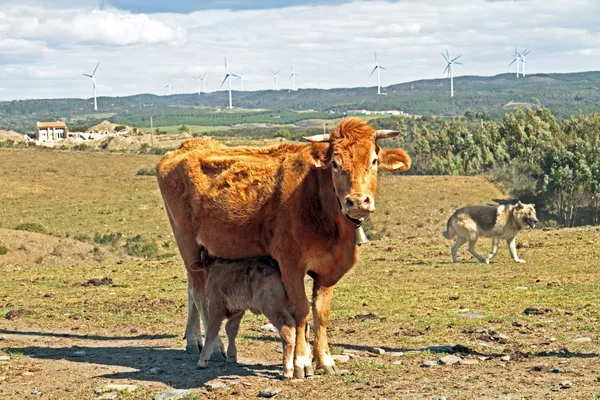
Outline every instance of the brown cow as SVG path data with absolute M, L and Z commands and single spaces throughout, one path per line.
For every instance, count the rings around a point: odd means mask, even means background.
M 296 342 L 294 360 L 294 376 L 301 378 L 313 374 L 309 347 L 305 337 L 305 327 L 309 312 L 309 305 L 304 289 L 304 276 L 308 273 L 313 279 L 313 310 L 315 330 L 314 357 L 317 368 L 323 368 L 326 373 L 335 372 L 327 341 L 326 328 L 334 286 L 357 262 L 358 251 L 354 242 L 355 230 L 375 209 L 375 196 L 378 166 L 393 171 L 403 171 L 410 168 L 410 157 L 401 149 L 383 150 L 376 143 L 377 139 L 394 137 L 400 132 L 376 131 L 360 118 L 349 117 L 341 120 L 332 133 L 308 137 L 308 144 L 286 143 L 264 148 L 228 148 L 210 140 L 194 140 L 184 143 L 179 150 L 166 154 L 158 164 L 158 182 L 181 255 L 187 268 L 199 261 L 201 244 L 214 256 L 233 259 L 271 255 L 278 263 L 296 325 Z M 204 283 L 188 272 L 188 322 L 185 335 L 188 351 L 199 351 L 201 336 L 198 312 L 206 327 Z

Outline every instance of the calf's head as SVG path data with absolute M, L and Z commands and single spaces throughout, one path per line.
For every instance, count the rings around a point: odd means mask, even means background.
M 396 136 L 401 132 L 393 131 L 377 131 L 360 118 L 350 117 L 341 120 L 332 133 L 312 136 L 304 138 L 314 144 L 312 154 L 315 168 L 331 168 L 333 188 L 340 204 L 342 213 L 354 222 L 363 223 L 375 209 L 375 195 L 377 183 L 377 172 L 379 167 L 392 171 L 404 171 L 410 168 L 411 160 L 407 153 L 401 148 L 387 150 L 381 149 L 377 144 L 377 139 L 392 138 Z

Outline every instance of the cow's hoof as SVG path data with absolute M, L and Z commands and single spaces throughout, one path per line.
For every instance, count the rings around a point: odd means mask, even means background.
M 204 361 L 200 360 L 197 364 L 196 369 L 206 369 L 208 366 L 208 361 Z
M 227 356 L 227 357 L 226 361 L 230 363 L 237 363 L 237 356 Z
M 186 346 L 186 352 L 189 354 L 199 354 L 201 351 L 203 346 L 202 345 L 201 341 L 190 341 Z
M 318 368 L 324 375 L 334 375 L 338 373 L 338 368 L 334 365 L 332 366 L 322 366 Z
M 217 348 L 213 350 L 210 357 L 210 361 L 217 362 L 226 362 L 227 360 L 227 358 L 225 354 L 221 349 Z
M 294 366 L 294 368 L 293 377 L 296 379 L 304 379 L 305 377 L 305 372 L 304 367 L 298 366 Z
M 304 367 L 305 377 L 310 377 L 314 375 L 314 369 L 312 365 L 309 365 Z

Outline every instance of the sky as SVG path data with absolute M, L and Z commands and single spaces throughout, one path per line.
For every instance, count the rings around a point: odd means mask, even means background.
M 442 78 L 446 66 L 441 54 L 447 49 L 452 57 L 460 55 L 463 64 L 455 67 L 455 75 L 492 75 L 516 71 L 508 65 L 514 57 L 515 48 L 531 50 L 526 63 L 527 73 L 600 70 L 600 3 L 596 0 L 409 0 L 395 1 L 293 0 L 80 0 L 0 0 L 0 100 L 40 98 L 88 98 L 92 96 L 92 81 L 80 74 L 90 74 L 100 61 L 96 75 L 98 96 L 124 96 L 142 93 L 167 94 L 170 81 L 173 93 L 191 93 L 197 91 L 197 83 L 192 77 L 206 74 L 207 91 L 218 90 L 225 73 L 224 56 L 232 73 L 243 74 L 245 90 L 273 89 L 275 80 L 270 70 L 279 71 L 279 88 L 291 88 L 290 73 L 293 65 L 297 88 L 320 88 L 376 86 L 376 76 L 369 76 L 375 64 L 374 52 L 379 58 L 382 86 L 421 79 Z M 232 81 L 233 89 L 240 89 L 240 81 Z

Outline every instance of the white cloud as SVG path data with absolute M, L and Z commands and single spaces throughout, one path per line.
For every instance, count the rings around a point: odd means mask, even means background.
M 515 46 L 532 48 L 527 64 L 529 72 L 560 72 L 594 69 L 600 64 L 600 3 L 590 0 L 566 2 L 558 0 L 485 1 L 432 0 L 427 2 L 405 0 L 400 2 L 360 1 L 344 4 L 241 11 L 221 10 L 199 11 L 188 14 L 137 14 L 113 9 L 97 10 L 89 6 L 47 9 L 36 6 L 25 7 L 9 0 L 0 13 L 0 53 L 11 55 L 0 59 L 0 86 L 5 87 L 0 99 L 32 97 L 89 97 L 89 87 L 80 74 L 91 72 L 97 61 L 102 62 L 97 74 L 99 94 L 123 95 L 145 92 L 164 94 L 164 87 L 171 79 L 174 92 L 194 92 L 197 84 L 190 77 L 206 72 L 208 90 L 217 90 L 224 74 L 223 57 L 228 57 L 230 71 L 236 73 L 244 68 L 244 85 L 247 90 L 272 88 L 273 79 L 269 69 L 281 70 L 280 86 L 286 88 L 291 64 L 299 75 L 297 85 L 302 88 L 309 84 L 324 88 L 350 86 L 374 86 L 375 80 L 369 75 L 374 63 L 373 52 L 377 50 L 380 63 L 387 68 L 382 74 L 382 83 L 386 85 L 416 79 L 441 77 L 445 66 L 440 53 L 448 48 L 452 56 L 462 54 L 463 64 L 455 69 L 457 75 L 469 74 L 488 75 L 513 71 L 507 67 Z

